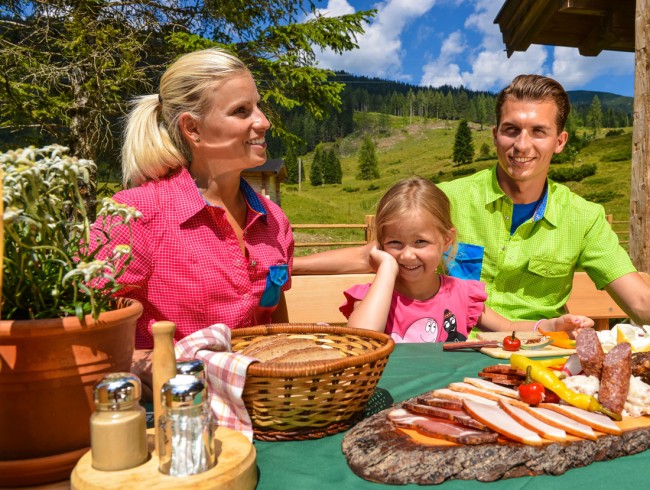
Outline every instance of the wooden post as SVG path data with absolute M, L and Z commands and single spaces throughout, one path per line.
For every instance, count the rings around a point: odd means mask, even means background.
M 375 229 L 375 215 L 365 215 L 365 223 L 366 227 L 365 232 L 365 237 L 366 243 L 370 242 L 375 240 L 376 236 Z
M 650 272 L 650 221 L 646 213 L 650 211 L 650 135 L 649 129 L 650 121 L 650 85 L 649 81 L 650 59 L 650 41 L 650 0 L 636 0 L 635 30 L 635 78 L 634 101 L 634 120 L 630 199 L 630 221 L 629 254 L 634 264 L 639 271 Z
M 0 166 L 0 320 L 1 318 L 2 302 L 3 294 L 2 296 L 3 275 L 4 245 L 4 222 L 2 218 L 4 210 L 3 207 L 3 172 Z

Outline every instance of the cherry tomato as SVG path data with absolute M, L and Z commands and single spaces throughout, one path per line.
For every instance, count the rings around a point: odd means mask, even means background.
M 503 339 L 503 349 L 507 351 L 516 351 L 520 349 L 521 345 L 521 341 L 515 336 L 515 332 L 513 331 L 511 336 L 508 336 Z
M 530 375 L 531 371 L 531 366 L 528 365 L 526 375 L 526 382 L 522 384 L 518 387 L 518 392 L 521 400 L 530 405 L 537 405 L 545 400 L 545 387 L 541 383 L 533 381 Z

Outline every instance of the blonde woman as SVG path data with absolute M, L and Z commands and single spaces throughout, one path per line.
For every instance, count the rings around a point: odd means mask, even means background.
M 222 49 L 208 49 L 184 55 L 172 64 L 162 76 L 158 93 L 139 97 L 127 120 L 122 155 L 124 184 L 130 188 L 115 194 L 114 200 L 135 207 L 144 216 L 135 223 L 133 234 L 133 259 L 120 281 L 126 286 L 118 294 L 139 300 L 145 307 L 137 326 L 136 349 L 152 349 L 151 325 L 156 321 L 167 320 L 176 323 L 176 340 L 212 324 L 223 323 L 233 328 L 286 320 L 282 291 L 289 288 L 294 245 L 290 225 L 280 208 L 268 199 L 256 193 L 241 176 L 243 170 L 261 165 L 266 161 L 265 135 L 271 125 L 259 107 L 260 97 L 251 73 L 239 59 Z M 131 243 L 125 226 L 113 243 Z M 94 230 L 100 236 L 102 223 L 98 221 Z

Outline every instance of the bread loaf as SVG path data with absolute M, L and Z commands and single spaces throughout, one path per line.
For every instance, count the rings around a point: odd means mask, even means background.
M 316 340 L 302 336 L 292 336 L 285 334 L 277 334 L 273 335 L 261 336 L 251 341 L 240 353 L 256 359 L 261 362 L 301 362 L 340 359 L 346 357 L 344 353 L 337 349 L 320 345 Z

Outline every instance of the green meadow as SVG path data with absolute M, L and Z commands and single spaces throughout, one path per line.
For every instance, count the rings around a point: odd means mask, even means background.
M 293 224 L 308 224 L 363 223 L 366 215 L 373 214 L 378 200 L 391 185 L 400 179 L 413 175 L 434 179 L 439 182 L 458 178 L 460 173 L 483 170 L 496 164 L 495 157 L 460 166 L 451 162 L 457 121 L 450 122 L 418 118 L 391 117 L 389 130 L 371 132 L 376 148 L 380 178 L 369 181 L 356 180 L 358 150 L 364 135 L 354 134 L 329 145 L 335 145 L 341 161 L 343 172 L 342 184 L 312 187 L 308 178 L 312 154 L 303 155 L 302 161 L 306 178 L 301 186 L 281 184 L 282 207 Z M 596 174 L 577 182 L 563 183 L 585 198 L 603 205 L 607 214 L 612 214 L 615 220 L 628 220 L 632 137 L 632 128 L 625 128 L 623 134 L 607 135 L 608 130 L 604 129 L 585 147 L 581 149 L 575 163 L 553 164 L 552 170 L 589 164 L 596 164 Z M 295 231 L 297 242 L 354 241 L 363 239 L 362 230 L 339 230 L 322 229 Z M 476 158 L 482 145 L 487 142 L 493 157 L 494 153 L 491 127 L 481 128 L 472 122 L 471 126 Z M 306 247 L 295 250 L 297 255 L 324 250 L 320 247 Z M 364 123 L 372 127 L 378 115 L 364 114 Z M 578 129 L 579 134 L 592 130 Z M 618 224 L 618 229 L 626 227 Z

